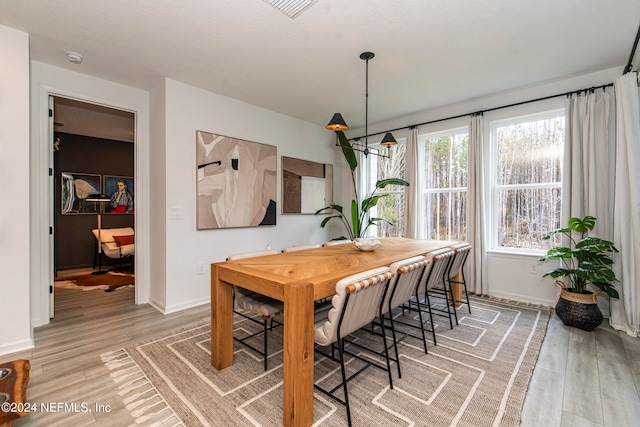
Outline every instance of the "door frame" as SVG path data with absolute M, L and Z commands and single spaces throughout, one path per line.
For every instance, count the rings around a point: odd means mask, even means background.
M 40 83 L 33 83 L 38 84 L 35 95 L 32 90 L 33 106 L 32 114 L 38 118 L 32 122 L 32 140 L 34 145 L 32 153 L 32 181 L 33 197 L 37 197 L 37 214 L 32 216 L 31 229 L 32 242 L 37 245 L 32 252 L 31 281 L 31 327 L 35 327 L 48 324 L 53 313 L 49 303 L 54 279 L 53 246 L 53 234 L 49 234 L 49 227 L 53 227 L 53 177 L 49 170 L 53 171 L 53 149 L 50 138 L 53 132 L 49 124 L 49 96 L 57 96 L 131 112 L 135 115 L 134 158 L 134 177 L 138 191 L 134 194 L 136 207 L 135 223 L 136 237 L 136 252 L 135 273 L 136 277 L 135 304 L 148 303 L 150 294 L 149 237 L 149 197 L 148 160 L 148 93 L 144 92 L 144 102 L 140 103 L 128 103 L 112 97 L 108 99 L 109 87 L 94 97 L 87 93 L 94 92 L 91 84 L 85 88 L 86 92 L 82 93 Z M 132 91 L 143 92 L 134 88 L 128 88 Z M 121 98 L 131 98 L 125 95 Z

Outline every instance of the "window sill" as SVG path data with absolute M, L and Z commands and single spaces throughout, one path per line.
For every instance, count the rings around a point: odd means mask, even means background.
M 516 258 L 535 258 L 537 260 L 547 253 L 543 250 L 536 251 L 532 250 L 528 251 L 521 250 L 523 251 L 508 250 L 496 249 L 486 251 L 487 255 L 495 255 L 511 257 Z

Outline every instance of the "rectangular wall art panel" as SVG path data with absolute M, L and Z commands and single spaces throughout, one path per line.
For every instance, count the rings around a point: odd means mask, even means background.
M 110 176 L 105 175 L 103 181 L 103 193 L 109 196 L 112 201 L 105 203 L 104 212 L 114 214 L 119 213 L 134 214 L 134 180 L 132 177 Z
M 90 195 L 99 194 L 101 186 L 101 175 L 87 174 L 67 172 L 61 172 L 61 214 L 68 214 L 98 213 L 100 204 L 93 202 L 88 202 L 84 200 Z
M 196 131 L 197 200 L 197 229 L 213 229 L 276 225 L 276 208 L 277 156 L 276 147 L 201 131 Z
M 282 156 L 282 177 L 283 189 L 282 193 L 283 201 L 283 213 L 313 214 L 318 210 L 323 208 L 333 203 L 333 169 L 332 165 Z

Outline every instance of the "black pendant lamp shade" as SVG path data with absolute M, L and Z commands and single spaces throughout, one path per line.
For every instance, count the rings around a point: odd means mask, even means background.
M 383 138 L 380 144 L 387 147 L 398 144 L 396 140 L 390 132 L 387 132 Z
M 341 131 L 345 130 L 349 128 L 345 121 L 340 113 L 335 113 L 328 124 L 327 123 L 326 128 L 331 130 L 334 131 Z

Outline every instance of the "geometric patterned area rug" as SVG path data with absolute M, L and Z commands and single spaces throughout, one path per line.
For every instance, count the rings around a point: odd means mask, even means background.
M 465 306 L 458 311 L 459 324 L 450 329 L 448 319 L 435 318 L 437 346 L 430 342 L 426 355 L 421 340 L 406 336 L 399 344 L 402 377 L 398 378 L 397 369 L 392 361 L 394 389 L 390 389 L 386 372 L 371 367 L 348 384 L 353 426 L 518 426 L 525 395 L 542 344 L 550 314 L 549 308 L 472 296 L 471 314 Z M 265 373 L 260 356 L 235 341 L 234 365 L 221 371 L 215 370 L 210 363 L 210 325 L 207 319 L 196 325 L 114 351 L 102 354 L 102 358 L 127 409 L 141 426 L 210 426 L 231 425 L 282 426 L 282 328 L 276 328 L 270 334 L 269 370 Z M 346 409 L 314 389 L 314 419 L 317 426 L 346 426 Z M 325 388 L 340 379 L 339 365 L 316 353 L 315 380 Z M 239 336 L 255 330 L 254 324 L 236 315 L 234 335 Z M 379 343 L 381 339 L 362 329 L 355 334 L 360 343 Z M 348 371 L 358 369 L 359 360 L 354 358 L 347 361 Z M 418 318 L 407 313 L 403 320 Z
M 121 287 L 133 287 L 135 284 L 135 277 L 133 273 L 109 271 L 104 274 L 84 274 L 73 276 L 69 276 L 62 279 L 55 279 L 54 286 L 58 288 L 79 289 L 86 290 L 101 290 L 112 291 Z

